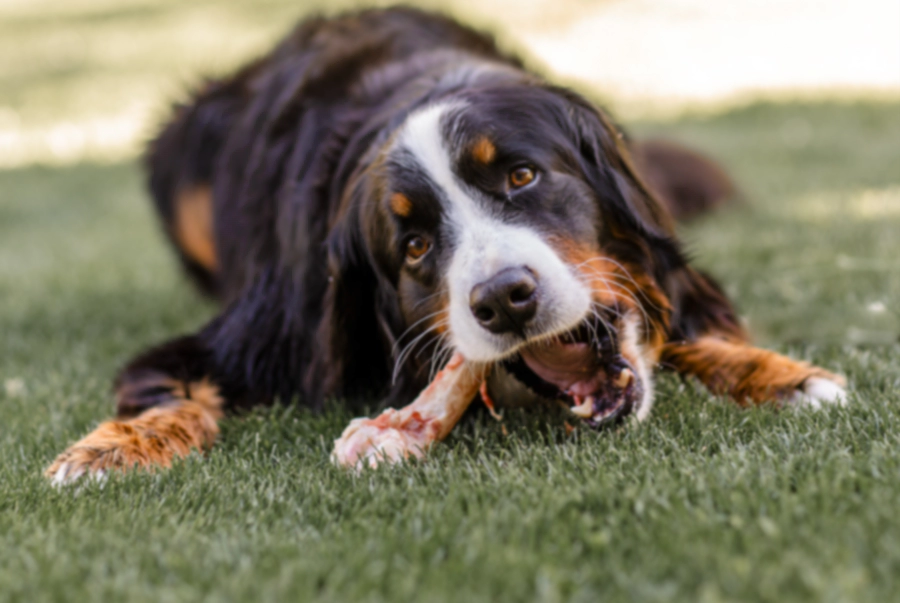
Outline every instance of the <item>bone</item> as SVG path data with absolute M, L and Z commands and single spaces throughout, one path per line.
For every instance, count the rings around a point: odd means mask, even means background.
M 333 462 L 341 466 L 350 467 L 360 470 L 365 466 L 375 467 L 381 463 L 396 463 L 408 458 L 422 458 L 433 443 L 445 439 L 472 401 L 491 368 L 482 364 L 467 362 L 458 352 L 409 406 L 398 409 L 388 409 L 375 419 L 363 418 L 354 419 L 336 441 L 331 458 Z

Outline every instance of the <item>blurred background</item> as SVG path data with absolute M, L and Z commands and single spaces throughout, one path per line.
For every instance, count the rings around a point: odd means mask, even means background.
M 735 297 L 757 339 L 765 343 L 896 343 L 900 332 L 900 3 L 895 0 L 437 0 L 415 4 L 448 12 L 473 25 L 495 32 L 504 47 L 522 53 L 533 68 L 598 100 L 635 134 L 679 139 L 718 158 L 735 177 L 746 202 L 684 227 L 683 234 L 700 265 L 715 273 Z M 175 101 L 203 76 L 221 74 L 266 51 L 306 13 L 337 11 L 362 5 L 349 1 L 185 0 L 0 0 L 0 325 L 19 335 L 25 359 L 41 352 L 33 346 L 35 329 L 45 334 L 54 321 L 75 340 L 96 347 L 84 329 L 96 329 L 107 340 L 121 330 L 121 354 L 141 347 L 133 338 L 150 341 L 195 327 L 212 312 L 185 287 L 151 217 L 136 157 Z
M 537 68 L 602 97 L 622 117 L 673 116 L 689 108 L 719 109 L 758 98 L 775 99 L 827 97 L 897 99 L 900 95 L 900 2 L 893 0 L 470 0 L 443 0 L 416 4 L 449 12 L 468 22 L 495 31 L 506 46 L 521 51 Z M 363 3 L 342 1 L 198 0 L 0 0 L 0 168 L 37 163 L 69 163 L 87 160 L 115 161 L 134 156 L 161 114 L 162 108 L 202 75 L 222 73 L 267 50 L 301 15 L 316 11 L 333 12 Z

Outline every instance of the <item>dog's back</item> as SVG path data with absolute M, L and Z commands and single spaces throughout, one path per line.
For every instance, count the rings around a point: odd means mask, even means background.
M 227 78 L 208 81 L 187 103 L 176 105 L 169 122 L 150 145 L 146 158 L 149 175 L 149 187 L 167 233 L 185 269 L 202 291 L 227 301 L 237 295 L 255 275 L 253 265 L 266 262 L 279 250 L 247 247 L 248 233 L 270 233 L 279 214 L 275 199 L 284 193 L 284 175 L 288 162 L 300 160 L 291 150 L 295 142 L 317 148 L 316 156 L 302 159 L 307 163 L 318 162 L 317 173 L 333 175 L 338 166 L 338 152 L 352 135 L 339 113 L 366 111 L 409 79 L 419 76 L 454 52 L 519 68 L 521 61 L 500 51 L 491 37 L 440 16 L 408 8 L 363 11 L 334 19 L 308 19 L 271 53 Z M 724 171 L 708 158 L 671 142 L 632 143 L 636 165 L 676 218 L 688 218 L 719 204 L 734 194 L 734 186 Z M 299 129 L 302 141 L 281 139 Z M 318 210 L 302 212 L 309 217 L 329 214 Z M 315 227 L 300 236 L 314 238 Z M 378 69 L 393 64 L 394 69 Z
M 441 16 L 407 8 L 368 10 L 334 19 L 314 18 L 302 22 L 274 51 L 228 78 L 208 81 L 187 103 L 176 105 L 169 122 L 149 146 L 146 158 L 151 192 L 167 233 L 185 268 L 203 292 L 228 299 L 244 286 L 248 275 L 243 267 L 247 257 L 243 248 L 231 249 L 231 240 L 245 241 L 247 230 L 270 231 L 275 213 L 274 198 L 281 193 L 282 175 L 291 152 L 277 140 L 295 132 L 299 121 L 308 146 L 318 147 L 316 160 L 328 159 L 335 164 L 338 145 L 328 141 L 353 135 L 339 131 L 342 125 L 337 113 L 360 112 L 372 105 L 393 92 L 399 84 L 431 68 L 428 57 L 443 51 L 455 51 L 519 67 L 518 59 L 499 52 L 492 38 Z M 376 69 L 392 64 L 397 68 L 378 71 L 383 81 L 370 81 Z M 248 198 L 252 198 L 256 206 L 246 207 Z

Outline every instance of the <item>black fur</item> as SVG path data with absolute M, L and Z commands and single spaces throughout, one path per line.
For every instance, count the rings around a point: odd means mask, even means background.
M 385 198 L 384 179 L 393 173 L 380 152 L 409 112 L 439 98 L 465 98 L 474 108 L 466 129 L 503 128 L 493 116 L 504 115 L 510 128 L 498 133 L 510 147 L 544 159 L 569 176 L 563 192 L 576 205 L 563 208 L 547 205 L 516 218 L 577 238 L 598 240 L 618 258 L 640 268 L 670 297 L 673 314 L 657 316 L 679 337 L 735 323 L 733 310 L 714 284 L 689 269 L 674 237 L 670 218 L 638 176 L 618 129 L 594 106 L 570 91 L 551 86 L 523 69 L 519 60 L 498 50 L 492 39 L 444 17 L 403 7 L 303 21 L 272 53 L 226 79 L 210 82 L 186 105 L 177 107 L 174 116 L 150 147 L 147 158 L 150 190 L 170 234 L 178 192 L 197 185 L 210 185 L 214 205 L 217 270 L 202 267 L 174 243 L 185 266 L 201 288 L 221 301 L 223 312 L 198 333 L 151 350 L 127 366 L 118 380 L 120 414 L 130 414 L 165 400 L 165 377 L 185 382 L 207 377 L 219 385 L 230 409 L 298 397 L 305 405 L 318 409 L 329 398 L 365 399 L 385 395 L 391 403 L 409 402 L 427 381 L 427 363 L 413 361 L 393 380 L 394 343 L 426 309 L 411 309 L 430 292 L 427 270 L 440 271 L 439 263 L 411 275 L 403 267 L 399 243 L 409 231 L 436 229 L 440 215 L 417 214 L 415 225 L 393 219 L 378 202 Z M 462 177 L 490 191 L 493 174 L 462 164 Z M 548 146 L 537 149 L 525 133 L 529 127 Z M 406 173 L 403 187 L 428 187 Z M 501 66 L 484 73 L 483 65 Z

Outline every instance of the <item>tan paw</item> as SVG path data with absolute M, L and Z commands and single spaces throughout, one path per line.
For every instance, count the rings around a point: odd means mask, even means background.
M 171 464 L 174 451 L 166 448 L 159 438 L 144 435 L 126 422 L 110 421 L 102 424 L 93 432 L 58 456 L 45 472 L 55 485 L 71 483 L 82 477 L 91 475 L 102 476 L 111 469 L 126 470 L 135 466 L 146 467 L 153 465 L 167 466 Z
M 218 432 L 216 421 L 220 413 L 195 402 L 186 402 L 175 405 L 154 408 L 144 412 L 137 418 L 125 421 L 108 421 L 101 424 L 91 433 L 58 456 L 44 473 L 56 486 L 72 483 L 85 476 L 103 477 L 110 470 L 124 471 L 137 467 L 148 469 L 155 467 L 170 467 L 174 458 L 187 456 L 193 449 L 203 450 L 213 443 Z

